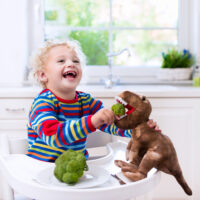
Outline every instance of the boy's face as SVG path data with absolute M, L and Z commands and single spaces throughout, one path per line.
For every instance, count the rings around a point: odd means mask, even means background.
M 77 56 L 74 50 L 64 45 L 59 45 L 49 50 L 45 63 L 43 73 L 43 78 L 42 80 L 44 81 L 47 88 L 55 92 L 57 92 L 58 95 L 66 92 L 69 91 L 75 91 L 77 86 L 79 83 L 81 79 L 82 75 L 82 71 L 79 58 Z

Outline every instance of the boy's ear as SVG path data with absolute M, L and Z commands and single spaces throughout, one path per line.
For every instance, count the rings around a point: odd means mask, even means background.
M 42 82 L 45 83 L 47 83 L 48 79 L 44 71 L 38 71 L 37 74 L 38 79 Z

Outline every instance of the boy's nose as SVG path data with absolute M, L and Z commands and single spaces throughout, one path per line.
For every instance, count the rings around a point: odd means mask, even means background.
M 65 66 L 68 67 L 74 67 L 75 66 L 73 61 L 72 60 L 68 60 L 67 62 L 66 60 Z

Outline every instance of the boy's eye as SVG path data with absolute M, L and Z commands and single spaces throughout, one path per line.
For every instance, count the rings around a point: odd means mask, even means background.
M 73 60 L 74 63 L 79 63 L 79 60 Z
M 62 59 L 57 61 L 60 63 L 62 63 L 66 61 Z

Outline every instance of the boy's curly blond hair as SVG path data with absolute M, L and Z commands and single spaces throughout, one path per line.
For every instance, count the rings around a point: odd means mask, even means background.
M 79 57 L 81 67 L 83 68 L 86 64 L 86 58 L 84 54 L 81 49 L 79 42 L 74 40 L 48 40 L 38 49 L 32 54 L 30 59 L 30 63 L 29 65 L 32 71 L 33 76 L 42 87 L 44 88 L 46 87 L 44 83 L 38 77 L 38 72 L 42 70 L 43 68 L 48 55 L 49 50 L 57 46 L 64 45 L 74 50 L 77 55 L 78 59 Z

